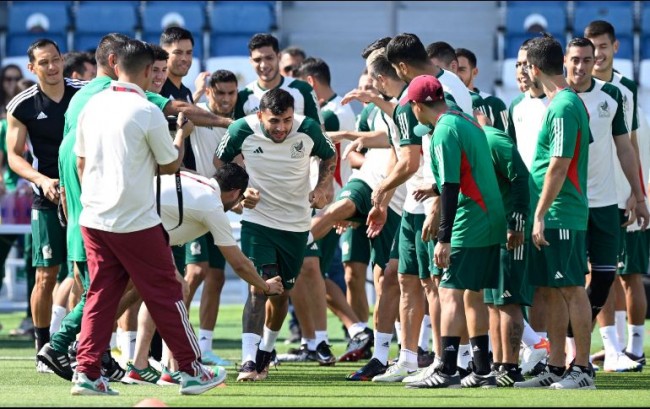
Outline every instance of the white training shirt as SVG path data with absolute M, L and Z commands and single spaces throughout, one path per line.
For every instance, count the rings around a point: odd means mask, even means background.
M 354 131 L 356 127 L 355 115 L 350 105 L 341 105 L 342 98 L 336 94 L 326 102 L 321 108 L 321 112 L 323 119 L 326 132 L 335 131 Z M 338 169 L 339 181 L 335 175 L 335 197 L 343 185 L 350 179 L 350 176 L 357 170 L 353 170 L 348 160 L 341 160 L 341 155 L 345 149 L 351 142 L 347 140 L 343 140 L 336 144 L 337 152 L 339 158 Z
M 83 208 L 80 217 L 80 226 L 116 233 L 126 233 L 144 230 L 160 224 L 161 220 L 156 212 L 154 191 L 151 182 L 155 175 L 156 164 L 170 164 L 178 158 L 178 152 L 170 138 L 166 119 L 161 110 L 147 100 L 141 88 L 131 83 L 112 81 L 108 88 L 92 97 L 79 115 L 75 153 L 79 157 L 85 157 L 85 166 L 83 175 L 81 201 Z
M 219 127 L 199 126 L 196 125 L 190 136 L 192 148 L 196 163 L 196 171 L 203 176 L 210 178 L 215 174 L 216 170 L 213 163 L 214 153 L 226 132 L 226 128 Z M 211 112 L 206 102 L 195 104 L 200 108 Z
M 443 87 L 443 91 L 449 93 L 454 99 L 457 105 L 467 114 L 471 116 L 473 115 L 472 100 L 470 92 L 460 78 L 455 74 L 453 72 L 442 69 L 442 73 L 437 78 Z
M 516 137 L 517 148 L 521 157 L 530 172 L 531 169 L 543 120 L 547 106 L 547 98 L 544 96 L 543 98 L 531 97 L 528 90 L 513 101 L 510 108 L 510 119 L 514 126 L 514 130 L 508 130 L 509 134 L 515 133 Z
M 161 191 L 160 202 L 162 222 L 170 237 L 170 245 L 181 245 L 192 241 L 210 232 L 214 239 L 214 244 L 218 246 L 236 246 L 237 244 L 232 232 L 229 219 L 225 213 L 221 199 L 220 187 L 215 179 L 209 178 L 183 171 L 181 175 L 181 180 L 183 199 L 183 217 L 181 225 L 177 227 L 179 219 L 179 211 L 175 175 L 162 175 L 161 180 Z M 154 192 L 157 186 L 154 177 Z

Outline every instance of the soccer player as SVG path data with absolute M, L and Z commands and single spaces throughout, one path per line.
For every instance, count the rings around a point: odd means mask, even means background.
M 295 46 L 289 46 L 281 51 L 280 55 L 279 66 L 280 73 L 288 77 L 295 77 L 298 69 L 307 56 L 303 49 Z
M 35 193 L 32 206 L 32 224 L 33 246 L 32 250 L 33 264 L 36 268 L 36 281 L 31 296 L 31 304 L 37 353 L 50 339 L 50 324 L 53 300 L 52 292 L 56 283 L 61 264 L 65 262 L 65 232 L 58 221 L 57 210 L 59 196 L 58 150 L 64 135 L 64 114 L 72 97 L 84 84 L 80 82 L 63 77 L 63 60 L 57 44 L 53 40 L 41 39 L 31 44 L 27 51 L 29 62 L 27 68 L 38 77 L 38 83 L 17 95 L 7 106 L 7 154 L 9 167 L 19 175 L 30 182 Z M 34 167 L 23 158 L 23 151 L 27 142 L 34 158 Z M 37 370 L 44 371 L 47 367 L 37 361 Z
M 595 388 L 588 364 L 591 329 L 589 300 L 584 287 L 587 268 L 585 239 L 588 219 L 587 175 L 590 135 L 588 113 L 580 97 L 569 88 L 563 75 L 564 54 L 561 45 L 552 37 L 544 36 L 530 41 L 527 56 L 527 71 L 533 81 L 539 81 L 550 101 L 542 123 L 531 173 L 531 209 L 533 211 L 532 247 L 528 257 L 528 275 L 530 284 L 537 286 L 546 300 L 547 314 L 553 318 L 548 324 L 550 346 L 551 350 L 546 370 L 531 380 L 515 383 L 514 387 L 549 387 L 555 389 Z M 575 361 L 565 372 L 565 335 L 570 321 L 575 336 L 577 352 Z
M 634 199 L 627 202 L 625 211 L 635 216 L 625 223 L 630 225 L 636 217 L 642 217 L 645 227 L 648 222 L 648 213 L 639 172 L 639 167 L 626 124 L 622 97 L 619 89 L 611 84 L 592 78 L 592 71 L 595 61 L 593 42 L 585 38 L 575 38 L 568 43 L 565 59 L 565 65 L 568 83 L 579 95 L 585 104 L 589 114 L 591 134 L 594 140 L 589 147 L 588 189 L 587 193 L 589 201 L 589 222 L 587 232 L 588 251 L 591 270 L 591 281 L 589 285 L 592 316 L 594 321 L 608 298 L 611 286 L 616 277 L 619 236 L 618 209 L 617 198 L 611 194 L 612 186 L 616 185 L 614 177 L 615 171 L 614 163 L 618 162 L 625 173 L 626 181 L 631 187 Z M 618 343 L 615 326 L 607 326 L 600 329 L 605 349 L 604 370 L 616 372 L 623 371 L 641 370 L 641 364 L 630 359 L 622 352 L 622 348 Z M 613 146 L 615 145 L 617 160 L 614 160 Z
M 275 343 L 288 309 L 288 299 L 303 261 L 310 224 L 311 208 L 321 208 L 331 201 L 337 156 L 331 140 L 325 135 L 316 121 L 294 114 L 294 99 L 290 93 L 280 88 L 275 88 L 263 94 L 257 113 L 237 120 L 229 129 L 215 154 L 215 167 L 219 168 L 241 154 L 246 158 L 246 169 L 250 176 L 250 185 L 260 192 L 260 201 L 254 209 L 244 209 L 241 234 L 243 252 L 254 262 L 261 275 L 268 278 L 280 275 L 286 293 L 269 298 L 269 309 L 265 319 L 266 295 L 254 288 L 249 294 L 243 313 L 242 349 L 243 361 L 238 380 L 246 381 L 262 380 L 266 378 Z M 318 183 L 312 190 L 309 185 L 310 159 L 312 155 L 320 158 Z
M 504 102 L 500 99 L 492 95 L 482 91 L 475 87 L 474 80 L 479 73 L 476 56 L 473 52 L 465 48 L 456 48 L 455 51 L 458 63 L 458 69 L 456 73 L 470 91 L 477 93 L 484 100 L 484 105 L 487 109 L 486 114 L 490 120 L 494 128 L 505 131 L 508 123 L 508 111 Z
M 633 224 L 628 226 L 626 231 L 621 233 L 621 251 L 625 252 L 620 256 L 619 261 L 624 263 L 623 268 L 617 271 L 626 293 L 626 300 L 632 304 L 627 307 L 635 313 L 629 315 L 628 332 L 630 339 L 636 338 L 638 343 L 634 352 L 627 350 L 629 357 L 639 362 L 644 362 L 643 351 L 638 346 L 643 344 L 644 332 L 643 328 L 645 319 L 640 317 L 645 315 L 644 289 L 640 274 L 645 274 L 647 270 L 644 266 L 647 261 L 648 237 L 638 227 Z M 631 139 L 637 155 L 637 161 L 641 161 L 637 138 L 638 119 L 637 84 L 632 80 L 615 71 L 613 65 L 613 60 L 619 46 L 614 27 L 609 22 L 601 20 L 591 21 L 584 31 L 584 36 L 593 42 L 595 49 L 595 63 L 592 73 L 595 77 L 618 87 L 622 94 L 627 123 Z M 623 211 L 626 207 L 626 203 L 631 197 L 631 189 L 620 167 L 616 164 L 617 169 L 615 176 L 619 209 L 622 224 L 625 218 Z M 614 309 L 612 305 L 614 297 L 610 297 L 596 320 L 601 328 L 607 328 L 615 325 Z M 607 329 L 608 333 L 612 333 L 611 329 Z
M 70 52 L 65 54 L 64 55 L 64 68 L 63 73 L 64 77 L 86 81 L 90 81 L 95 78 L 97 72 L 97 68 L 86 52 Z
M 506 237 L 505 213 L 491 158 L 483 154 L 489 151 L 487 140 L 480 126 L 469 116 L 448 108 L 441 83 L 433 76 L 423 75 L 412 79 L 407 93 L 399 103 L 410 104 L 418 121 L 426 125 L 434 126 L 430 151 L 433 173 L 436 180 L 436 188 L 440 193 L 440 209 L 438 239 L 434 253 L 434 262 L 444 271 L 438 288 L 441 308 L 441 333 L 442 349 L 441 364 L 422 380 L 406 385 L 415 388 L 439 388 L 456 386 L 460 384 L 464 387 L 496 387 L 495 375 L 491 373 L 488 357 L 488 318 L 481 291 L 485 288 L 497 288 L 499 272 L 499 247 Z M 457 357 L 461 334 L 466 325 L 469 332 L 475 370 L 461 380 L 457 368 Z M 437 217 L 431 222 L 436 225 Z

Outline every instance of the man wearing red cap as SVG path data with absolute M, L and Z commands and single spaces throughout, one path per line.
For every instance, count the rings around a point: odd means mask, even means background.
M 441 306 L 442 362 L 430 375 L 422 380 L 406 385 L 415 388 L 474 387 L 496 387 L 495 376 L 490 373 L 488 354 L 488 319 L 481 291 L 485 288 L 496 288 L 498 281 L 500 244 L 504 243 L 506 235 L 505 214 L 486 137 L 482 129 L 471 117 L 454 110 L 450 110 L 445 101 L 442 86 L 434 76 L 422 75 L 412 79 L 407 93 L 399 104 L 410 104 L 414 114 L 420 123 L 434 127 L 430 150 L 436 190 L 440 193 L 440 218 L 437 242 L 434 253 L 434 261 L 437 266 L 444 269 L 439 288 Z M 466 318 L 474 355 L 474 370 L 461 381 L 457 367 L 458 346 L 465 322 L 463 312 Z M 431 131 L 418 126 L 414 132 L 423 134 Z

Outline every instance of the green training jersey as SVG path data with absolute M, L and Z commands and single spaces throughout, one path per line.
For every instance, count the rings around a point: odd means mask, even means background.
M 503 203 L 499 190 L 494 167 L 490 155 L 487 139 L 482 128 L 467 115 L 456 111 L 449 111 L 439 117 L 434 129 L 431 143 L 432 169 L 437 185 L 443 188 L 445 183 L 460 183 L 457 213 L 453 224 L 451 243 L 452 247 L 484 247 L 504 243 L 506 238 L 506 221 Z
M 483 92 L 476 88 L 474 88 L 474 92 L 478 93 L 483 100 L 487 110 L 487 115 L 492 122 L 493 127 L 507 132 L 508 122 L 508 109 L 503 101 L 499 98 L 490 94 Z
M 77 122 L 79 115 L 91 97 L 101 92 L 109 87 L 112 80 L 107 76 L 95 78 L 78 91 L 71 100 L 65 115 L 64 137 L 59 149 L 59 170 L 60 186 L 65 188 L 67 205 L 68 223 L 66 231 L 68 261 L 86 262 L 86 256 L 78 218 L 82 209 L 80 198 L 81 188 L 77 172 L 77 158 L 74 152 L 76 137 Z M 146 92 L 147 99 L 162 110 L 170 100 L 154 93 Z M 107 114 L 111 111 L 107 107 Z
M 516 146 L 507 133 L 490 126 L 484 126 L 483 129 L 485 133 L 496 173 L 497 181 L 503 202 L 509 229 L 515 231 L 523 231 L 529 212 L 530 201 L 528 181 L 529 173 L 518 152 Z
M 550 161 L 553 157 L 570 158 L 571 160 L 567 174 L 560 191 L 545 216 L 545 227 L 555 229 L 586 230 L 588 215 L 587 184 L 590 133 L 588 113 L 581 99 L 573 90 L 566 88 L 559 91 L 551 101 L 544 117 L 538 139 L 537 146 L 531 170 L 530 186 L 531 200 L 531 214 L 533 216 L 543 188 Z

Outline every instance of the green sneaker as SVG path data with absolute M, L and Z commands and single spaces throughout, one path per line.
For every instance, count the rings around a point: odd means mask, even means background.
M 146 368 L 141 370 L 135 368 L 130 361 L 127 365 L 126 372 L 125 376 L 121 380 L 121 382 L 127 384 L 140 384 L 138 385 L 156 384 L 161 376 L 160 372 L 159 372 L 150 365 Z
M 119 392 L 110 388 L 107 378 L 101 377 L 94 381 L 90 380 L 84 373 L 76 373 L 73 379 L 73 385 L 71 389 L 71 395 L 107 395 L 111 396 L 115 395 L 119 395 Z
M 180 371 L 176 371 L 172 372 L 165 366 L 163 366 L 160 378 L 157 380 L 156 384 L 162 386 L 172 386 L 179 385 L 181 381 L 181 375 Z
M 223 367 L 215 366 L 211 368 L 201 364 L 201 371 L 197 376 L 192 376 L 184 372 L 181 372 L 181 381 L 180 394 L 187 395 L 196 395 L 201 394 L 221 384 L 226 378 L 226 371 Z

